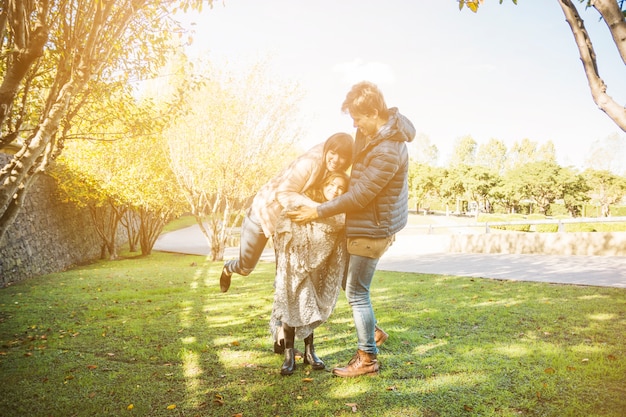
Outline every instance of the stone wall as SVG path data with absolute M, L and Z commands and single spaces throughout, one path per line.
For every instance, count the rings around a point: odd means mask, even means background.
M 460 235 L 451 235 L 447 251 L 451 252 L 474 253 L 534 254 L 553 255 L 598 256 L 626 256 L 626 232 L 587 232 L 565 233 L 528 233 L 510 232 L 508 233 L 472 234 Z
M 63 203 L 57 198 L 56 185 L 53 178 L 41 174 L 29 190 L 22 208 L 14 222 L 0 241 L 0 287 L 35 276 L 64 270 L 72 266 L 100 258 L 100 239 L 93 225 L 88 209 L 80 208 L 70 203 Z M 10 156 L 0 153 L 0 166 L 4 166 Z

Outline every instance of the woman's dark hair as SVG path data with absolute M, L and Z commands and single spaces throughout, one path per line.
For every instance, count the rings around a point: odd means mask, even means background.
M 331 135 L 325 142 L 323 152 L 324 158 L 328 151 L 332 151 L 338 154 L 347 161 L 344 168 L 343 166 L 344 170 L 348 168 L 352 163 L 353 154 L 354 146 L 354 141 L 351 135 L 346 133 L 341 132 Z

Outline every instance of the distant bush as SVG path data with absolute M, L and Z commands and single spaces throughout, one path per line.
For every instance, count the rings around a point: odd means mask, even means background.
M 612 206 L 610 207 L 611 215 L 617 217 L 622 217 L 626 216 L 626 206 Z
M 565 231 L 568 232 L 596 232 L 597 230 L 596 228 L 598 224 L 596 223 L 575 223 L 571 224 L 566 224 L 565 227 Z
M 489 223 L 491 228 L 501 230 L 521 232 L 554 233 L 559 231 L 559 225 L 555 222 L 560 219 L 571 219 L 570 215 L 562 215 L 550 217 L 555 223 L 540 224 L 532 225 L 508 225 L 504 226 L 491 225 L 494 223 L 500 223 L 529 220 L 527 221 L 545 220 L 546 216 L 538 214 L 532 214 L 527 216 L 520 214 L 514 214 L 510 215 L 502 214 L 481 214 L 478 218 L 478 223 Z M 626 223 L 622 222 L 603 223 L 595 222 L 589 223 L 567 223 L 563 225 L 565 232 L 619 232 L 626 231 Z
M 569 213 L 564 204 L 551 203 L 549 209 L 549 213 L 554 216 L 565 216 L 569 215 Z
M 535 231 L 541 233 L 553 233 L 558 232 L 558 224 L 537 224 L 539 225 L 535 225 Z

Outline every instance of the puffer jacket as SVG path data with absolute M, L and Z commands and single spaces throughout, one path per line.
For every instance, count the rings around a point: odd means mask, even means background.
M 384 238 L 394 235 L 406 225 L 408 220 L 408 170 L 409 158 L 406 144 L 415 138 L 415 129 L 412 123 L 395 108 L 391 108 L 389 120 L 369 143 L 358 131 L 355 143 L 355 153 L 348 192 L 317 207 L 319 217 L 327 217 L 346 212 L 346 233 L 348 237 Z

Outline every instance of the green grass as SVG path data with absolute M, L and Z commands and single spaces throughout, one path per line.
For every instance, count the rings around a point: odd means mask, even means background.
M 312 371 L 299 361 L 295 374 L 287 378 L 280 375 L 281 356 L 273 354 L 268 325 L 273 296 L 273 263 L 264 263 L 248 278 L 235 276 L 229 293 L 220 294 L 217 279 L 221 264 L 206 262 L 204 257 L 158 253 L 150 256 L 103 262 L 29 280 L 0 290 L 0 415 L 5 416 L 369 416 L 623 416 L 626 409 L 626 289 L 558 285 L 404 273 L 376 272 L 372 296 L 379 323 L 391 335 L 380 351 L 381 376 L 341 380 L 324 371 Z M 317 351 L 329 367 L 345 364 L 357 348 L 350 309 L 342 292 L 332 318 L 316 331 Z

